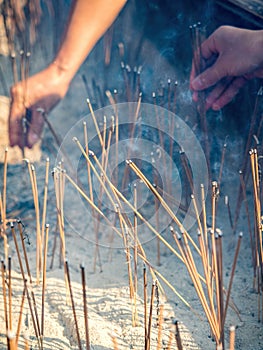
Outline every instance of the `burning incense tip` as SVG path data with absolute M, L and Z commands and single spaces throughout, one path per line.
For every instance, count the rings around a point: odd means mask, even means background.
M 228 196 L 225 196 L 225 204 L 227 207 L 228 203 Z
M 89 156 L 94 157 L 95 157 L 95 153 L 93 151 L 89 150 Z
M 231 332 L 235 331 L 235 326 L 231 325 L 233 326 L 230 326 L 229 331 Z
M 77 137 L 73 137 L 72 139 L 74 142 L 78 142 L 78 141 Z
M 243 232 L 240 232 L 239 235 L 240 238 L 244 237 L 243 236 Z
M 153 99 L 154 98 L 156 97 L 156 93 L 154 91 L 152 94 Z
M 48 228 L 49 228 L 49 224 L 46 224 L 45 227 Z
M 11 229 L 12 228 L 14 228 L 14 223 L 12 221 L 10 224 Z
M 171 79 L 168 79 L 167 83 L 170 85 L 171 83 Z

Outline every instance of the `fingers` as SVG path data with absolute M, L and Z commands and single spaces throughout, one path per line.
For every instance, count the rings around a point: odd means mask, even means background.
M 23 147 L 23 137 L 22 122 L 22 118 L 25 112 L 24 104 L 23 103 L 23 99 L 21 99 L 21 92 L 19 87 L 11 90 L 11 100 L 12 100 L 10 109 L 9 118 L 9 134 L 10 146 L 14 146 L 17 145 L 21 147 Z
M 32 148 L 35 143 L 40 139 L 44 123 L 43 114 L 45 111 L 41 108 L 37 108 L 39 109 L 33 109 L 31 113 L 31 120 L 28 131 L 27 138 L 27 146 L 30 148 Z
M 202 73 L 193 80 L 191 84 L 191 87 L 193 90 L 200 91 L 204 90 L 214 85 L 220 81 L 223 78 L 228 76 L 225 63 L 223 61 L 219 56 L 218 58 L 214 64 L 210 67 L 209 67 Z
M 25 108 L 25 104 L 23 96 L 23 88 L 20 83 L 18 84 L 11 89 L 11 95 L 12 99 L 10 108 L 9 119 L 9 138 L 10 146 L 18 145 L 21 149 L 26 146 L 30 148 L 39 140 L 44 123 L 41 111 L 39 111 L 35 106 L 31 106 L 27 109 Z M 31 113 L 30 118 L 29 119 L 28 111 Z
M 226 85 L 225 91 L 224 89 L 221 94 L 220 96 L 219 94 L 217 99 L 215 98 L 216 94 L 213 90 L 207 99 L 211 100 L 210 101 L 210 106 L 213 110 L 217 111 L 224 107 L 227 104 L 233 99 L 238 92 L 241 87 L 245 84 L 247 80 L 243 77 L 239 77 L 233 79 L 230 84 Z
M 206 110 L 210 109 L 216 101 L 227 89 L 231 84 L 233 82 L 233 78 L 228 77 L 223 79 L 217 84 L 216 85 L 208 95 L 206 99 Z

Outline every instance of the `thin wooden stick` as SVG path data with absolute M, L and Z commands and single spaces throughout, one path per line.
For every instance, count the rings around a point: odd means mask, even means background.
M 218 179 L 218 187 L 220 188 L 222 178 L 223 170 L 224 163 L 226 150 L 227 146 L 227 145 L 226 141 L 223 146 L 223 149 L 221 159 L 219 174 Z
M 18 344 L 20 333 L 22 321 L 23 313 L 24 302 L 25 300 L 26 290 L 25 285 L 24 285 L 22 297 L 19 313 L 19 318 L 17 327 L 16 336 L 16 343 L 18 347 Z
M 134 303 L 133 307 L 134 305 L 133 311 L 134 309 L 133 316 L 133 325 L 136 326 L 137 324 L 137 302 L 138 282 L 138 220 L 136 214 L 134 214 L 134 230 L 133 228 L 134 236 Z M 134 187 L 134 206 L 137 210 L 137 187 L 135 182 Z
M 3 298 L 4 302 L 4 312 L 5 318 L 6 332 L 6 336 L 7 336 L 8 326 L 9 328 L 8 321 L 8 316 L 7 303 L 6 286 L 6 278 L 5 274 L 6 270 L 5 264 L 3 259 L 1 262 L 2 281 Z
M 34 294 L 32 287 L 31 290 L 31 294 L 34 306 L 34 313 L 33 310 L 30 295 L 27 286 L 27 280 L 26 280 L 23 266 L 21 257 L 17 240 L 13 222 L 11 222 L 10 225 L 11 230 L 13 239 L 15 244 L 17 256 L 18 258 L 20 269 L 25 286 L 26 290 L 27 297 L 31 315 L 35 332 L 39 347 L 40 349 L 40 338 L 39 340 L 40 334 L 40 328 L 38 316 Z
M 33 283 L 32 276 L 30 271 L 30 267 L 28 258 L 26 249 L 25 244 L 23 233 L 23 228 L 22 223 L 20 219 L 18 219 L 17 222 L 19 230 L 20 238 L 22 246 L 24 257 L 26 265 L 27 272 L 29 279 L 31 285 Z
M 226 316 L 229 303 L 230 295 L 233 281 L 234 277 L 235 270 L 238 256 L 240 248 L 241 242 L 242 236 L 243 238 L 243 234 L 244 233 L 240 232 L 238 241 L 236 249 L 232 266 L 231 272 L 227 294 L 224 311 L 223 320 L 223 325 L 225 324 Z
M 146 267 L 144 264 L 143 271 L 143 282 L 144 300 L 144 325 L 145 333 L 144 331 L 145 339 L 145 350 L 147 350 L 148 335 L 147 322 L 148 317 L 147 316 L 147 278 Z
M 96 245 L 95 249 L 94 262 L 94 271 L 95 269 L 97 256 L 99 260 L 100 269 L 102 272 L 102 267 L 100 255 L 98 240 L 98 237 L 99 223 L 96 225 L 94 208 L 92 208 L 92 219 L 94 227 Z M 91 170 L 90 163 L 86 160 L 88 176 L 88 181 L 90 198 L 92 202 L 94 202 L 93 191 L 92 179 L 91 174 Z M 87 128 L 86 122 L 85 121 L 83 122 L 84 138 L 86 155 L 88 156 L 89 154 L 89 146 Z M 99 221 L 99 213 L 97 217 L 98 223 Z
M 129 289 L 130 293 L 130 299 L 133 300 L 134 294 L 134 286 L 133 282 L 131 265 L 130 252 L 129 244 L 128 239 L 128 231 L 126 223 L 124 221 L 122 216 L 121 215 L 119 207 L 117 208 L 118 212 L 119 218 L 122 235 L 124 246 L 126 254 L 126 260 L 128 268 Z
M 49 158 L 46 158 L 45 176 L 44 189 L 43 205 L 42 218 L 42 222 L 41 237 L 41 241 L 44 242 L 44 235 L 46 222 L 46 218 L 47 200 L 48 191 L 49 173 L 49 167 L 50 161 L 49 163 Z
M 229 220 L 232 231 L 233 229 L 233 222 L 232 217 L 231 210 L 229 202 L 229 200 L 228 196 L 225 196 L 225 202 L 226 208 L 227 206 Z
M 147 345 L 146 349 L 149 350 L 150 350 L 151 336 L 152 318 L 153 309 L 154 297 L 155 283 L 152 283 L 151 296 L 150 303 L 149 318 L 148 322 L 147 339 Z
M 8 257 L 8 246 L 6 234 L 6 201 L 7 181 L 7 167 L 8 153 L 8 149 L 6 146 L 5 151 L 4 159 L 3 178 L 2 197 L 2 208 L 1 217 L 3 224 L 3 229 L 4 247 L 5 257 L 5 261 L 7 261 Z
M 46 272 L 47 260 L 48 242 L 49 228 L 49 224 L 46 224 L 45 227 L 45 237 L 43 237 L 44 239 L 44 248 L 43 267 L 43 271 L 42 276 L 43 274 L 42 290 L 42 294 L 41 319 L 41 341 L 42 347 L 43 349 L 44 333 L 44 319 L 45 303 L 45 299 L 46 279 Z
M 235 326 L 230 326 L 229 330 L 230 334 L 229 343 L 229 350 L 235 350 Z
M 187 176 L 188 181 L 190 186 L 191 192 L 194 194 L 195 191 L 194 190 L 193 179 L 191 171 L 189 167 L 188 163 L 184 150 L 181 150 L 180 152 L 180 156 L 185 172 Z
M 163 319 L 163 313 L 164 305 L 162 304 L 161 303 L 158 317 L 158 333 L 157 342 L 157 346 L 156 350 L 161 350 L 162 348 L 162 335 Z
M 77 318 L 74 301 L 73 294 L 70 277 L 69 271 L 68 262 L 66 259 L 64 263 L 67 276 L 67 278 L 70 294 L 71 299 L 71 303 L 73 314 L 76 330 L 78 344 L 79 350 L 81 350 L 82 349 L 80 335 L 78 325 Z
M 177 320 L 176 319 L 174 323 L 175 325 L 175 337 L 178 350 L 183 350 L 183 349 L 180 333 L 179 325 Z
M 255 269 L 255 264 L 256 258 L 255 260 L 254 244 L 252 230 L 251 222 L 250 217 L 248 203 L 246 192 L 246 188 L 243 175 L 243 173 L 240 169 L 239 173 L 241 186 L 243 195 L 243 199 L 245 204 L 246 213 L 248 224 L 248 228 L 250 237 L 250 241 L 252 261 L 253 266 Z
M 96 117 L 93 110 L 91 103 L 89 99 L 86 100 L 92 116 L 93 122 L 95 126 L 96 131 L 100 142 L 100 145 L 103 146 L 103 141 L 100 130 L 99 129 Z
M 8 325 L 9 327 L 9 331 L 13 332 L 12 331 L 12 277 L 11 273 L 12 269 L 12 259 L 10 255 L 8 258 L 8 294 L 9 312 L 9 321 Z
M 8 331 L 7 335 L 8 343 L 8 349 L 11 350 L 17 350 L 16 340 L 15 333 L 13 331 L 9 330 Z
M 86 350 L 90 350 L 89 330 L 88 323 L 88 311 L 87 304 L 86 289 L 85 272 L 85 268 L 83 264 L 80 266 L 81 270 L 82 287 L 83 299 L 83 307 L 85 326 L 85 332 L 86 346 Z

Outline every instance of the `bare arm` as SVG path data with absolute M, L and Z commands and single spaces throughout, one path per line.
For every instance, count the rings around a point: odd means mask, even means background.
M 126 0 L 76 0 L 74 3 L 66 32 L 60 48 L 53 62 L 46 68 L 42 71 L 30 77 L 27 81 L 27 88 L 25 92 L 25 84 L 19 82 L 11 88 L 11 97 L 12 101 L 10 110 L 9 121 L 9 137 L 11 146 L 18 145 L 22 148 L 24 145 L 21 120 L 27 108 L 31 110 L 32 118 L 27 137 L 26 145 L 30 147 L 39 139 L 43 126 L 43 120 L 37 108 L 41 108 L 48 112 L 64 97 L 75 74 L 96 43 L 112 23 L 126 2 Z

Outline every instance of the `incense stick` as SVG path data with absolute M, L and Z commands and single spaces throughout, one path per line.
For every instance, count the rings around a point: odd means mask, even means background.
M 89 332 L 88 323 L 88 310 L 87 305 L 86 288 L 85 273 L 85 269 L 84 265 L 82 265 L 80 266 L 81 270 L 82 288 L 83 298 L 83 307 L 85 326 L 85 332 L 86 346 L 86 350 L 90 350 Z
M 19 318 L 17 327 L 16 336 L 16 343 L 18 346 L 18 342 L 20 334 L 21 326 L 22 322 L 23 310 L 25 298 L 26 293 L 26 289 L 25 285 L 24 285 L 22 297 L 20 307 L 19 314 Z
M 144 304 L 144 325 L 145 333 L 144 331 L 145 345 L 145 350 L 147 350 L 148 335 L 147 322 L 148 317 L 147 316 L 147 280 L 146 267 L 144 264 L 143 271 L 143 286 Z
M 9 313 L 9 323 L 8 321 L 9 331 L 13 332 L 12 331 L 12 277 L 11 273 L 12 269 L 12 259 L 10 255 L 8 258 L 8 295 Z
M 235 326 L 230 326 L 229 330 L 230 334 L 229 345 L 229 350 L 235 350 Z
M 81 350 L 82 349 L 81 342 L 78 325 L 76 313 L 74 301 L 73 294 L 70 277 L 69 271 L 68 262 L 69 261 L 65 260 L 64 265 L 65 265 L 65 269 L 67 276 L 68 285 L 70 293 L 71 302 L 71 306 L 72 308 L 75 325 L 77 337 L 78 345 L 79 350 Z
M 45 299 L 46 281 L 46 271 L 47 259 L 48 243 L 49 225 L 50 224 L 46 224 L 45 227 L 45 237 L 43 237 L 44 239 L 44 248 L 43 267 L 43 271 L 42 276 L 43 274 L 42 290 L 42 294 L 41 321 L 41 341 L 42 347 L 43 349 L 44 333 L 44 319 L 45 303 Z
M 6 286 L 6 276 L 5 278 L 6 269 L 5 264 L 3 259 L 1 262 L 2 281 L 3 298 L 4 302 L 4 313 L 6 329 L 6 334 L 7 336 L 8 326 L 9 328 L 8 321 L 8 316 L 7 303 Z
M 148 323 L 147 338 L 147 342 L 146 349 L 149 350 L 150 350 L 151 336 L 152 318 L 153 309 L 154 297 L 155 283 L 152 283 L 151 294 L 150 304 L 149 317 Z
M 180 333 L 179 325 L 177 320 L 174 321 L 175 329 L 175 337 L 178 350 L 183 350 L 183 349 Z

